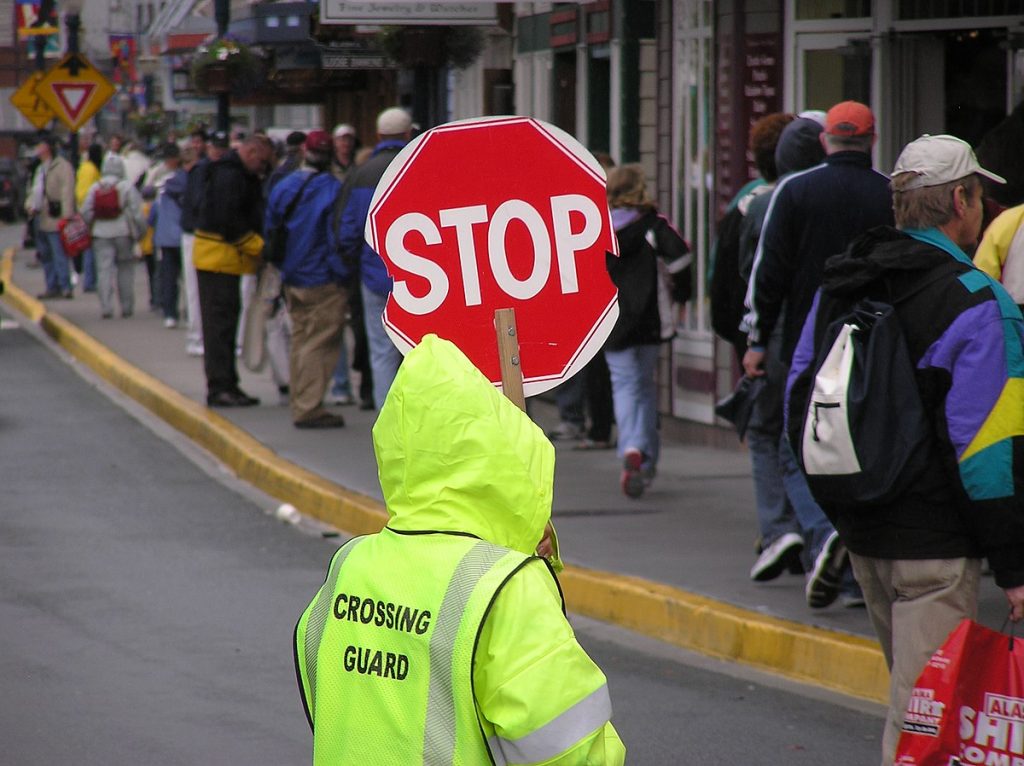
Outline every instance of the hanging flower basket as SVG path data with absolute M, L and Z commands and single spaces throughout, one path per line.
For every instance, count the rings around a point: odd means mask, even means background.
M 484 50 L 487 40 L 484 32 L 480 27 L 454 26 L 446 27 L 384 26 L 376 37 L 376 43 L 390 59 L 401 66 L 410 67 L 426 66 L 431 67 L 448 66 L 459 69 L 464 69 L 474 62 Z
M 197 48 L 193 56 L 190 70 L 193 86 L 197 92 L 207 95 L 217 95 L 225 93 L 244 95 L 256 90 L 265 80 L 265 63 L 263 57 L 255 49 L 231 37 L 223 37 L 204 44 Z

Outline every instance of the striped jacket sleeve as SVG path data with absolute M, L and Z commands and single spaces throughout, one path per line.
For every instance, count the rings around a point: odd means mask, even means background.
M 919 368 L 932 367 L 948 372 L 949 387 L 944 404 L 947 437 L 956 455 L 960 480 L 972 507 L 965 517 L 995 573 L 997 584 L 1005 588 L 1024 584 L 1024 495 L 1024 324 L 1019 310 L 1005 290 L 984 273 L 975 270 L 960 276 L 960 280 L 971 293 L 990 288 L 995 296 L 964 311 L 929 348 L 918 364 Z

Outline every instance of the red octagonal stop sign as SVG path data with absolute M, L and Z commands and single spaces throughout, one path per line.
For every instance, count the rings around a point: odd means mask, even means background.
M 496 309 L 515 309 L 525 395 L 536 395 L 578 372 L 601 347 L 618 317 L 617 292 L 606 271 L 606 252 L 619 253 L 606 200 L 605 174 L 594 158 L 572 136 L 553 126 L 531 118 L 507 117 L 459 121 L 431 129 L 408 144 L 387 169 L 372 198 L 365 234 L 368 243 L 384 260 L 395 284 L 382 317 L 386 330 L 404 354 L 430 332 L 454 342 L 494 384 L 501 382 L 494 323 Z

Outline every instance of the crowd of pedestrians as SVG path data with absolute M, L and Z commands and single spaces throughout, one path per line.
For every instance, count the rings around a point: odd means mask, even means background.
M 1019 457 L 1024 430 L 1021 398 L 1024 278 L 1024 198 L 993 217 L 982 198 L 985 187 L 1005 180 L 981 166 L 969 145 L 952 136 L 924 136 L 905 147 L 891 175 L 872 167 L 878 127 L 869 106 L 848 100 L 821 112 L 765 115 L 752 126 L 750 147 L 761 176 L 738 192 L 720 224 L 711 286 L 713 327 L 736 351 L 737 371 L 760 383 L 744 429 L 752 463 L 759 551 L 748 576 L 755 582 L 771 581 L 786 572 L 805 573 L 807 607 L 866 607 L 892 670 L 892 701 L 882 763 L 891 764 L 908 693 L 921 667 L 958 619 L 975 614 L 982 557 L 987 558 L 1016 620 L 1024 616 L 1024 577 L 1018 559 L 1024 535 Z M 170 330 L 186 322 L 186 353 L 203 356 L 209 407 L 249 407 L 260 402 L 239 388 L 238 359 L 256 371 L 267 361 L 295 428 L 340 428 L 346 424 L 331 404 L 381 408 L 403 361 L 380 321 L 392 284 L 383 261 L 363 238 L 371 197 L 387 167 L 413 136 L 409 112 L 394 106 L 377 116 L 375 141 L 362 148 L 352 125 L 292 132 L 278 147 L 264 133 L 194 133 L 161 146 L 153 161 L 118 137 L 87 147 L 75 170 L 51 136 L 41 138 L 25 202 L 46 282 L 42 300 L 72 299 L 75 285 L 96 294 L 103 319 L 136 314 L 134 266 L 150 252 L 150 301 Z M 608 274 L 619 290 L 620 317 L 605 346 L 581 375 L 555 391 L 562 422 L 547 437 L 574 441 L 580 449 L 618 449 L 624 495 L 639 498 L 654 479 L 660 452 L 655 382 L 660 345 L 672 337 L 692 286 L 689 247 L 653 203 L 640 165 L 614 166 L 607 157 L 609 206 L 621 253 L 608 256 Z M 825 327 L 862 298 L 893 300 L 905 292 L 914 298 L 898 311 L 931 429 L 928 469 L 883 503 L 835 502 L 812 492 L 798 454 L 794 428 L 825 340 Z M 91 230 L 91 245 L 72 261 L 63 254 L 62 226 L 77 214 Z
M 29 232 L 46 278 L 41 300 L 74 298 L 75 289 L 97 295 L 101 318 L 131 318 L 136 312 L 135 265 L 145 263 L 150 287 L 150 310 L 161 312 L 165 329 L 185 328 L 186 354 L 203 358 L 208 407 L 247 407 L 260 402 L 239 387 L 238 362 L 258 372 L 269 361 L 274 380 L 297 428 L 344 427 L 344 418 L 329 406 L 355 404 L 368 411 L 380 407 L 402 359 L 384 332 L 379 319 L 391 285 L 382 261 L 362 240 L 369 199 L 383 170 L 412 136 L 413 124 L 407 111 L 396 106 L 379 114 L 376 141 L 362 148 L 353 125 L 341 123 L 332 130 L 294 131 L 276 144 L 263 132 L 193 130 L 183 138 L 172 137 L 149 153 L 119 135 L 91 141 L 73 164 L 54 135 L 42 134 L 34 149 L 35 161 L 26 196 Z M 69 259 L 60 229 L 72 217 L 81 219 L 90 236 L 89 246 Z M 269 232 L 275 232 L 281 252 L 268 262 Z

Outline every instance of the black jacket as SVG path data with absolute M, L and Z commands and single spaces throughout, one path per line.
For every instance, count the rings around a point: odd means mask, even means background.
M 855 240 L 846 252 L 827 261 L 822 287 L 794 355 L 787 390 L 787 432 L 792 444 L 801 439 L 798 413 L 806 410 L 815 356 L 822 346 L 825 329 L 862 297 L 893 303 L 905 337 L 923 407 L 930 419 L 932 436 L 926 470 L 899 500 L 883 505 L 821 506 L 852 553 L 884 559 L 920 559 L 988 556 L 1000 587 L 1024 585 L 1024 412 L 1007 397 L 1024 375 L 1024 321 L 1000 285 L 973 267 L 969 260 L 889 227 L 878 227 Z
M 691 283 L 689 247 L 675 229 L 656 211 L 650 210 L 616 231 L 620 250 L 619 258 L 607 253 L 606 260 L 608 272 L 619 293 L 618 297 L 619 317 L 606 342 L 606 348 L 614 351 L 634 346 L 659 343 L 672 337 L 672 318 L 666 315 L 665 297 L 669 297 L 676 303 L 685 303 L 690 297 Z
M 857 151 L 841 151 L 828 156 L 823 164 L 786 177 L 776 188 L 766 215 L 752 273 L 751 310 L 747 317 L 751 343 L 765 345 L 785 305 L 781 358 L 788 365 L 816 291 L 820 285 L 824 263 L 831 256 L 842 252 L 855 237 L 876 226 L 893 224 L 892 204 L 888 178 L 872 169 L 870 155 Z
M 183 218 L 187 209 L 193 211 L 195 229 L 218 234 L 229 242 L 237 241 L 250 232 L 261 233 L 264 213 L 264 203 L 261 179 L 246 169 L 236 151 L 232 150 L 214 162 L 205 161 L 196 165 L 190 173 Z

